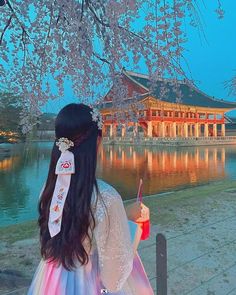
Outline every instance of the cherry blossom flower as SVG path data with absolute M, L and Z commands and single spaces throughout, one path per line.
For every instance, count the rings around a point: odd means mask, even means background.
M 25 111 L 22 115 L 22 124 L 24 132 L 30 131 L 37 120 L 41 107 L 50 99 L 55 99 L 64 96 L 64 81 L 70 79 L 74 94 L 81 102 L 100 101 L 112 84 L 117 86 L 113 103 L 114 108 L 126 108 L 127 89 L 118 81 L 117 74 L 125 67 L 139 71 L 144 64 L 154 84 L 159 77 L 180 78 L 188 78 L 182 68 L 180 60 L 183 56 L 184 44 L 186 40 L 183 28 L 183 20 L 186 15 L 195 26 L 196 4 L 197 0 L 135 0 L 62 0 L 58 1 L 46 0 L 37 1 L 21 0 L 8 0 L 5 5 L 0 7 L 0 84 L 7 86 L 24 97 Z M 220 18 L 224 15 L 220 4 L 216 11 Z

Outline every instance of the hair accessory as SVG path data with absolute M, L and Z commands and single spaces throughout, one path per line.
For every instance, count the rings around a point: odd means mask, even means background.
M 99 130 L 102 130 L 103 124 L 102 116 L 98 109 L 97 108 L 93 108 L 91 112 L 90 110 L 90 112 L 92 116 L 92 121 L 96 122 Z
M 56 145 L 60 148 L 58 149 L 62 152 L 64 152 L 69 149 L 69 148 L 74 146 L 74 143 L 70 140 L 67 138 L 61 137 L 63 138 L 59 138 L 58 142 L 56 142 Z
M 51 237 L 53 237 L 59 233 L 61 229 L 63 210 L 66 199 L 70 185 L 71 178 L 71 174 L 75 173 L 74 154 L 67 150 L 72 146 L 74 146 L 74 143 L 66 138 L 60 138 L 56 145 L 59 146 L 59 150 L 61 151 L 61 155 L 57 162 L 55 173 L 57 176 L 57 178 L 52 198 L 50 206 L 48 225 L 49 232 Z

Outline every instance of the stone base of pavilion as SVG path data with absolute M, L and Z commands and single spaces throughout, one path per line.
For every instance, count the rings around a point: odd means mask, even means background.
M 171 146 L 193 146 L 216 145 L 236 145 L 236 136 L 226 136 L 222 137 L 190 137 L 186 138 L 180 137 L 172 138 L 174 137 L 155 137 L 151 138 L 145 137 L 141 138 L 135 137 L 104 137 L 103 139 L 103 143 L 105 144 L 132 145 L 151 145 L 156 146 L 160 145 Z

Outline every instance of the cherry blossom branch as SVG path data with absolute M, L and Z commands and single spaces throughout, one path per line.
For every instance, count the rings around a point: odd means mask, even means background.
M 136 38 L 137 38 L 141 40 L 146 44 L 147 44 L 149 48 L 151 48 L 154 52 L 155 53 L 159 55 L 159 53 L 155 48 L 154 49 L 152 45 L 150 45 L 150 42 L 143 37 L 125 28 L 121 26 L 117 26 L 121 29 L 124 30 Z M 170 61 L 163 56 L 162 58 L 170 65 L 174 66 L 176 71 L 181 75 L 184 75 L 186 79 L 188 79 L 184 71 L 180 65 L 180 68 L 175 67 L 174 65 L 170 63 Z M 172 57 L 172 59 L 174 62 L 178 64 L 176 60 Z
M 93 56 L 94 56 L 98 59 L 104 63 L 107 63 L 108 65 L 112 64 L 105 58 L 103 58 L 97 54 L 98 53 L 93 52 Z
M 82 0 L 81 11 L 80 22 L 82 22 L 83 18 L 84 10 L 85 0 Z
M 6 3 L 9 8 L 11 11 L 13 15 L 19 24 L 21 28 L 28 37 L 30 38 L 30 37 L 24 26 L 19 18 L 16 13 L 11 4 L 9 0 L 7 0 Z
M 182 18 L 190 13 L 190 19 L 198 22 L 197 0 L 166 0 L 129 1 L 125 0 L 112 0 L 106 1 L 96 0 L 45 0 L 30 2 L 31 1 L 8 0 L 5 13 L 0 15 L 1 27 L 4 28 L 0 35 L 0 45 L 6 40 L 6 47 L 12 50 L 2 50 L 2 58 L 10 65 L 7 69 L 0 65 L 1 77 L 0 83 L 5 79 L 16 91 L 24 93 L 26 105 L 31 105 L 30 112 L 37 112 L 39 106 L 46 102 L 50 98 L 63 97 L 65 76 L 69 78 L 72 84 L 75 96 L 91 98 L 90 93 L 98 95 L 112 83 L 117 86 L 116 103 L 123 107 L 124 97 L 127 97 L 127 91 L 121 88 L 121 83 L 117 82 L 117 74 L 125 65 L 133 65 L 135 69 L 140 68 L 144 60 L 149 72 L 150 80 L 154 83 L 157 77 L 171 76 L 175 82 L 175 77 L 185 78 L 189 81 L 183 67 L 182 61 L 186 61 L 183 54 L 184 33 L 182 27 Z M 138 17 L 145 18 L 140 27 L 134 28 Z M 51 78 L 55 81 L 56 94 L 52 93 Z M 32 3 L 34 7 L 34 14 L 27 19 L 31 12 Z M 11 33 L 9 38 L 4 38 L 6 31 Z M 218 8 L 222 7 L 218 3 Z
M 95 18 L 96 21 L 103 26 L 110 28 L 110 25 L 107 23 L 105 23 L 99 18 L 94 10 L 90 4 L 90 1 L 88 0 L 86 0 L 86 3 L 89 9 L 92 13 Z M 118 28 L 125 31 L 130 34 L 137 38 L 141 39 L 144 42 L 150 46 L 150 42 L 148 42 L 145 38 L 126 28 L 122 26 L 118 25 Z M 181 66 L 179 71 L 179 69 L 178 68 L 178 73 L 182 75 L 183 73 L 184 75 L 184 71 Z M 175 61 L 170 50 L 169 49 L 169 54 L 172 58 L 174 62 L 180 66 L 180 64 Z M 166 43 L 170 45 L 167 35 L 165 31 L 166 39 Z M 166 59 L 165 59 L 168 63 L 170 66 L 170 62 Z M 166 21 L 165 19 L 165 24 L 167 25 Z M 187 79 L 187 77 L 185 74 L 185 78 Z M 165 0 L 164 1 L 164 7 L 165 5 Z M 155 49 L 156 53 L 159 53 L 156 51 Z
M 2 32 L 0 39 L 0 46 L 2 44 L 3 38 L 5 33 L 7 29 L 10 25 L 13 17 L 13 13 L 8 20 Z
M 104 23 L 97 15 L 95 11 L 90 3 L 90 2 L 89 0 L 85 0 L 85 2 L 89 9 L 92 13 L 96 20 L 98 22 L 102 25 L 106 27 L 110 27 L 111 26 L 107 23 Z

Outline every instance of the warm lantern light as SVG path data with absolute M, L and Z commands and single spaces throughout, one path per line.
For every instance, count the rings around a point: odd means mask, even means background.
M 0 136 L 17 136 L 17 133 L 15 132 L 10 132 L 12 131 L 7 132 L 3 131 L 0 131 Z
M 16 132 L 8 131 L 9 132 L 5 131 L 0 131 L 0 136 L 2 136 L 6 138 L 7 142 L 16 143 L 17 141 L 17 139 L 19 136 Z

